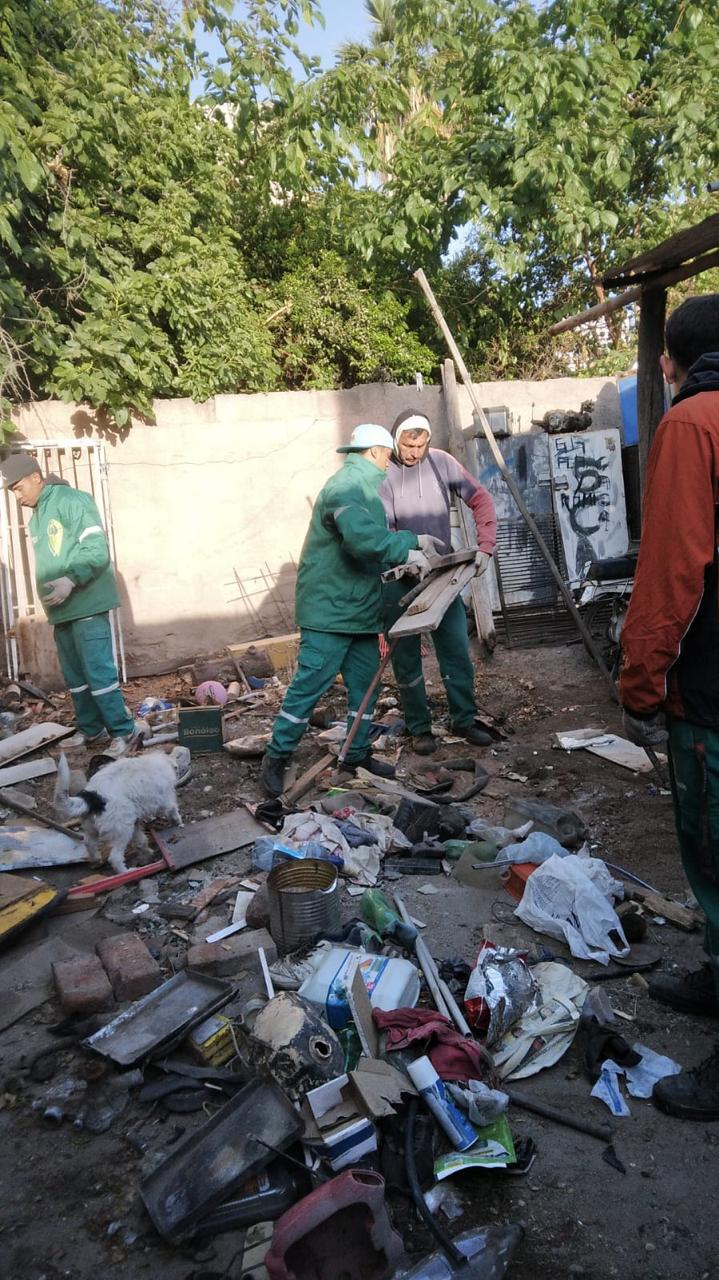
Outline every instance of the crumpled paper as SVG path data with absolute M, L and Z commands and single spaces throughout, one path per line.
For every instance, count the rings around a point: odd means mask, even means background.
M 454 1101 L 467 1112 L 469 1120 L 480 1127 L 491 1123 L 506 1110 L 509 1102 L 509 1095 L 501 1090 L 492 1089 L 482 1081 L 469 1079 L 464 1087 L 455 1083 L 447 1082 L 444 1086 Z

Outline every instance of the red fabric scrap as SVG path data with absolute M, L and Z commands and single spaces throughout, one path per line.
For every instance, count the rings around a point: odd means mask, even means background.
M 444 1080 L 456 1082 L 485 1078 L 490 1071 L 490 1061 L 482 1045 L 465 1038 L 444 1015 L 432 1010 L 409 1008 L 385 1011 L 374 1007 L 372 1011 L 374 1022 L 380 1030 L 387 1033 L 386 1047 L 388 1051 L 400 1050 L 414 1045 L 425 1044 L 427 1053 L 438 1075 Z

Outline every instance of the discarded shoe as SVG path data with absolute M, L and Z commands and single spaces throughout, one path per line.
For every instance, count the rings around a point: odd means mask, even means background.
M 659 974 L 649 979 L 649 995 L 654 999 L 678 1011 L 701 1016 L 719 1017 L 719 1005 L 712 969 L 709 963 L 704 963 L 698 970 L 687 972 L 680 976 L 674 976 L 667 974 Z
M 437 742 L 431 733 L 416 735 L 411 736 L 411 748 L 416 754 L 423 755 L 429 755 L 434 753 L 437 749 Z
M 346 767 L 353 772 L 358 768 L 363 768 L 374 775 L 383 778 L 393 779 L 396 773 L 395 766 L 374 756 L 370 751 L 366 756 L 359 760 L 354 762 L 346 762 Z
M 491 736 L 485 731 L 481 729 L 475 724 L 461 728 L 456 726 L 452 726 L 452 732 L 463 738 L 472 745 L 481 746 L 486 746 L 491 744 L 492 740 Z
M 266 752 L 263 758 L 261 767 L 260 782 L 263 789 L 268 796 L 275 798 L 281 795 L 284 788 L 284 778 L 288 763 L 288 757 L 273 756 Z
M 268 967 L 274 987 L 280 990 L 298 990 L 302 984 L 314 971 L 319 965 L 325 953 L 330 950 L 332 944 L 328 941 L 322 941 L 318 945 L 296 951 L 280 957 Z
M 694 1068 L 660 1080 L 654 1086 L 652 1099 L 659 1109 L 678 1118 L 701 1121 L 719 1121 L 719 1044 L 707 1059 Z
M 103 728 L 99 733 L 91 737 L 89 737 L 79 731 L 68 738 L 63 740 L 62 746 L 63 750 L 68 749 L 76 749 L 84 747 L 91 750 L 104 744 L 109 742 L 109 735 L 106 729 Z

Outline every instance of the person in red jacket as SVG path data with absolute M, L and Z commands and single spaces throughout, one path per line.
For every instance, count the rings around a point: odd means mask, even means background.
M 660 423 L 648 459 L 641 544 L 636 579 L 622 637 L 624 664 L 620 688 L 626 736 L 640 745 L 654 747 L 668 741 L 674 812 L 683 866 L 692 891 L 706 915 L 705 947 L 709 962 L 682 977 L 656 976 L 650 983 L 650 995 L 678 1010 L 719 1017 L 719 559 L 717 551 L 717 517 L 719 509 L 719 293 L 688 299 L 668 317 L 665 338 L 667 355 L 660 357 L 664 376 L 675 392 L 672 405 Z M 706 1121 L 719 1119 L 719 1042 L 708 1059 L 697 1067 L 657 1082 L 652 1098 L 664 1110 L 679 1117 Z

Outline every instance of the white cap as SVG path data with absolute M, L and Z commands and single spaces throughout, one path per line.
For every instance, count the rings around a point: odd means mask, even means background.
M 336 452 L 341 453 L 366 450 L 376 446 L 393 449 L 393 441 L 389 432 L 382 426 L 370 423 L 363 423 L 354 428 L 348 444 L 338 447 Z

